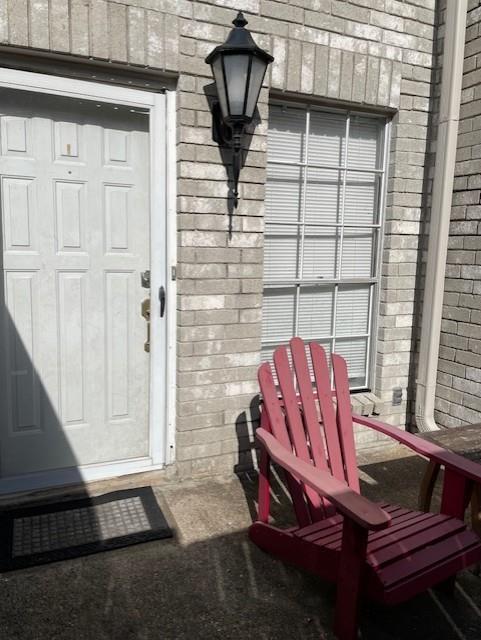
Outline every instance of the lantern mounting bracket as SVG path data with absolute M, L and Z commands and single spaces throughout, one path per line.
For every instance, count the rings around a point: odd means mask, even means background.
M 212 114 L 213 118 L 212 125 L 212 136 L 214 141 L 221 146 L 230 147 L 232 143 L 233 132 L 231 127 L 224 122 L 222 115 L 219 100 L 212 103 Z
M 232 149 L 232 168 L 233 188 L 232 192 L 235 208 L 237 207 L 239 198 L 238 185 L 239 177 L 242 164 L 242 139 L 245 128 L 243 123 L 236 123 L 233 125 L 227 123 L 223 120 L 219 102 L 214 102 L 212 106 L 213 122 L 212 130 L 213 140 L 221 146 Z

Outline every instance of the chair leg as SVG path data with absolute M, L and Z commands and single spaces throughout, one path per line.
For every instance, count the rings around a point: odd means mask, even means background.
M 270 460 L 266 451 L 262 448 L 259 469 L 258 507 L 258 520 L 262 522 L 267 523 L 269 519 L 270 507 L 270 484 L 269 480 L 270 472 Z
M 471 498 L 471 512 L 472 528 L 479 537 L 481 537 L 481 485 L 475 484 L 473 488 L 473 492 Z M 481 572 L 481 564 L 478 563 L 472 570 L 474 574 L 479 576 Z
M 460 520 L 464 520 L 464 515 L 471 498 L 473 487 L 473 482 L 451 469 L 445 468 L 444 477 L 444 481 L 441 504 L 441 513 L 456 518 Z M 435 586 L 435 589 L 448 595 L 452 595 L 454 593 L 456 578 L 456 574 Z
M 437 462 L 429 461 L 426 468 L 421 484 L 419 498 L 418 502 L 420 510 L 426 512 L 430 510 L 431 503 L 434 487 L 440 470 L 440 466 Z
M 479 537 L 481 537 L 481 487 L 479 484 L 475 484 L 473 488 L 471 499 L 471 509 L 472 527 Z
M 343 525 L 342 544 L 339 570 L 337 580 L 337 592 L 334 627 L 334 632 L 339 640 L 356 640 L 358 636 L 358 617 L 362 576 L 365 562 L 368 531 L 352 521 L 346 518 Z

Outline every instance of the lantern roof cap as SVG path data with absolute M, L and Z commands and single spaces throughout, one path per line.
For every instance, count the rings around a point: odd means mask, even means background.
M 206 57 L 205 62 L 211 64 L 217 56 L 223 53 L 229 54 L 242 53 L 250 53 L 264 60 L 267 64 L 275 60 L 269 53 L 259 47 L 255 42 L 250 32 L 245 27 L 248 23 L 242 12 L 238 12 L 238 14 L 233 21 L 234 27 L 230 32 L 225 42 L 217 47 Z

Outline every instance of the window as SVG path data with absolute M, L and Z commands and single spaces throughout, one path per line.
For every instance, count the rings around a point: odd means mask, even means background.
M 294 335 L 320 342 L 326 349 L 343 355 L 348 361 L 351 388 L 360 389 L 370 386 L 371 350 L 379 275 L 380 247 L 385 173 L 386 119 L 376 116 L 277 103 L 270 106 L 268 140 L 263 318 L 262 359 L 271 359 L 273 350 Z

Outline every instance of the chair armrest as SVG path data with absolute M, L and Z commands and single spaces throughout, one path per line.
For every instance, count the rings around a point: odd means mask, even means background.
M 358 424 L 369 427 L 379 432 L 389 436 L 419 454 L 426 457 L 435 462 L 458 473 L 474 482 L 481 483 L 481 464 L 469 460 L 449 450 L 443 448 L 416 435 L 397 428 L 369 417 L 353 414 L 353 421 Z
M 271 458 L 295 477 L 335 505 L 338 510 L 364 528 L 371 530 L 385 529 L 390 523 L 391 517 L 382 509 L 351 489 L 328 473 L 318 469 L 312 465 L 301 460 L 279 443 L 272 434 L 262 428 L 257 428 L 256 437 L 264 447 Z

